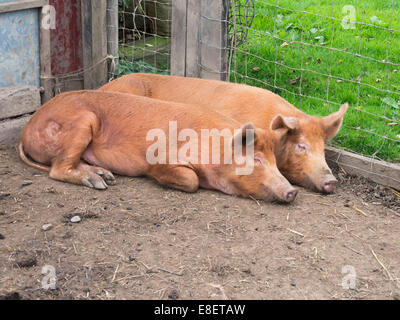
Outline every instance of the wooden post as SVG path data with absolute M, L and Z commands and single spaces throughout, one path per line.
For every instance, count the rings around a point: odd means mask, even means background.
M 107 50 L 109 55 L 115 57 L 109 64 L 109 74 L 110 78 L 117 76 L 119 72 L 118 69 L 118 59 L 119 55 L 118 46 L 118 0 L 107 0 Z
M 174 75 L 222 80 L 227 80 L 228 45 L 227 21 L 227 0 L 173 0 L 172 28 L 171 63 L 171 73 Z
M 227 1 L 223 0 L 218 1 L 210 0 L 201 0 L 201 7 L 200 33 L 200 56 L 201 72 L 200 77 L 203 78 L 227 81 L 228 34 L 227 27 Z
M 41 99 L 43 104 L 51 99 L 54 95 L 54 81 L 52 78 L 51 53 L 51 44 L 50 29 L 43 28 L 42 24 L 43 18 L 44 20 L 43 10 L 40 10 L 39 21 L 40 35 L 39 33 L 40 41 L 40 64 L 41 88 Z M 43 5 L 48 5 L 48 0 L 47 2 Z
M 107 69 L 108 60 L 106 59 L 107 55 L 107 20 L 106 18 L 107 0 L 81 0 L 82 13 L 83 45 L 83 62 L 85 71 L 84 74 L 84 89 L 97 89 L 108 81 Z
M 186 35 L 187 27 L 187 4 L 188 0 L 173 0 L 172 11 L 171 41 L 171 74 L 177 76 L 186 76 L 186 47 L 187 33 Z

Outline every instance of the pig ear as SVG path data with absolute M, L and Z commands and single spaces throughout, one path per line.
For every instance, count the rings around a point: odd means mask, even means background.
M 299 128 L 299 124 L 296 118 L 290 117 L 284 117 L 280 115 L 278 115 L 272 119 L 270 126 L 270 129 L 273 131 L 280 129 L 294 130 Z
M 254 124 L 251 122 L 247 122 L 249 123 L 244 124 L 240 129 L 236 131 L 232 139 L 233 146 L 241 146 L 239 145 L 245 146 L 255 142 L 256 136 Z M 245 131 L 250 130 L 250 134 L 252 130 L 252 133 L 248 137 Z
M 329 139 L 330 139 L 334 137 L 338 132 L 342 124 L 344 115 L 348 109 L 348 103 L 342 105 L 340 109 L 336 112 L 332 114 L 321 119 L 323 129 L 324 129 L 326 137 L 324 138 Z

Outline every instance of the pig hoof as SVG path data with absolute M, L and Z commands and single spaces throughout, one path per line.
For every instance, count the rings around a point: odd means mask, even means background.
M 91 174 L 82 179 L 82 184 L 88 187 L 96 189 L 101 190 L 107 189 L 108 186 L 107 185 L 100 175 L 95 174 Z
M 110 171 L 103 169 L 96 171 L 96 174 L 100 175 L 105 181 L 108 185 L 114 185 L 116 184 L 116 180 L 114 176 Z

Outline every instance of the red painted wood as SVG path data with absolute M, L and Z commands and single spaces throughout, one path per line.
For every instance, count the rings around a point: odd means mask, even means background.
M 60 75 L 72 72 L 82 68 L 83 64 L 82 37 L 81 10 L 81 0 L 71 0 L 67 1 L 59 0 L 50 0 L 50 4 L 54 6 L 56 11 L 56 28 L 51 31 L 51 49 L 52 71 L 53 75 Z

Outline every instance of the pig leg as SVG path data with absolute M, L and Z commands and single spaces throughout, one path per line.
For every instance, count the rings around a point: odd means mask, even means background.
M 58 149 L 58 154 L 53 159 L 49 176 L 53 179 L 63 181 L 75 184 L 84 185 L 91 188 L 100 189 L 107 189 L 107 184 L 104 180 L 111 182 L 114 181 L 112 173 L 102 168 L 91 166 L 81 161 L 82 155 L 92 139 L 92 122 L 90 118 L 85 125 L 82 121 L 76 129 L 76 127 L 66 133 L 57 149 Z
M 102 190 L 107 188 L 108 186 L 105 180 L 109 183 L 113 183 L 115 179 L 109 171 L 99 167 L 93 167 L 82 162 L 77 165 L 71 165 L 62 161 L 54 163 L 51 169 L 50 173 L 50 177 L 53 179 L 71 183 L 80 185 L 84 185 L 88 187 Z
M 164 185 L 180 190 L 187 192 L 195 192 L 199 187 L 199 180 L 197 174 L 191 168 L 183 166 L 165 165 L 158 165 L 150 168 L 148 175 L 157 180 L 160 184 Z

